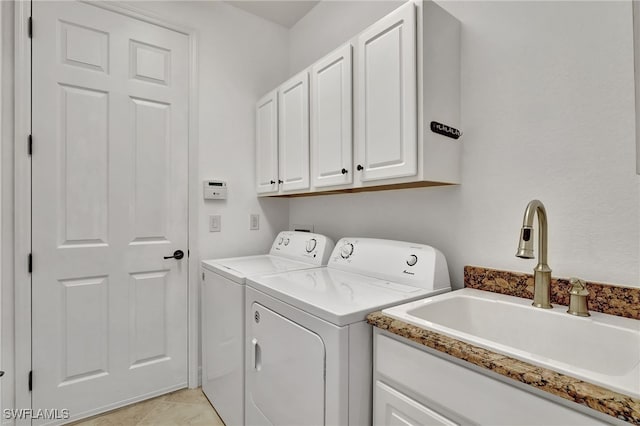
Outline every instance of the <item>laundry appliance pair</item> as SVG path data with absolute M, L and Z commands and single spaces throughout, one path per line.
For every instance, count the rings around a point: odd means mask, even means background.
M 372 383 L 372 328 L 365 320 L 368 313 L 402 303 L 449 291 L 450 283 L 446 260 L 438 250 L 426 245 L 370 238 L 343 238 L 335 246 L 329 238 L 319 234 L 292 231 L 279 233 L 267 255 L 203 261 L 202 389 L 227 425 L 358 425 L 371 423 Z

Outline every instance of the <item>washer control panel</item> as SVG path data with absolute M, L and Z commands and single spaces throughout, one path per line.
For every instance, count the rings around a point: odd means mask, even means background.
M 354 248 L 353 243 L 352 243 L 347 242 L 342 245 L 340 250 L 340 254 L 343 259 L 347 259 L 353 254 Z
M 398 283 L 434 290 L 450 287 L 450 280 L 446 260 L 440 251 L 427 245 L 398 241 L 364 238 L 342 238 L 337 244 L 329 260 L 329 267 L 365 275 Z
M 314 264 L 320 266 L 326 265 L 330 254 L 334 248 L 334 244 L 332 240 L 324 235 L 312 233 L 296 231 L 284 231 L 279 233 L 272 245 L 270 254 L 281 256 Z

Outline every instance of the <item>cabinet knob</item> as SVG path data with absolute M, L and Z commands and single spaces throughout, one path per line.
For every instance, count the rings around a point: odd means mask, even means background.
M 278 180 L 278 181 L 279 184 L 283 184 L 283 181 L 282 180 Z
M 358 164 L 357 166 L 357 170 L 360 171 L 362 171 L 364 169 L 362 165 Z
M 275 184 L 276 183 L 275 180 L 271 180 L 270 182 L 271 184 Z
M 347 174 L 348 172 L 348 170 L 344 168 L 342 168 L 341 173 L 343 174 Z

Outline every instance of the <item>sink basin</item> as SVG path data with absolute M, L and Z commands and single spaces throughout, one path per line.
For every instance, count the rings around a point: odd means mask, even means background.
M 531 363 L 545 367 L 640 399 L 640 321 L 593 312 L 591 317 L 576 317 L 566 313 L 567 307 L 558 305 L 551 309 L 532 308 L 530 300 L 472 289 L 464 289 L 382 310 L 384 314 L 422 328 L 427 329 Z

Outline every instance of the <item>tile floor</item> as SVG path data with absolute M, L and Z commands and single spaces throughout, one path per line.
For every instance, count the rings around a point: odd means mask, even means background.
M 160 426 L 187 425 L 201 425 L 224 426 L 224 424 L 200 389 L 185 389 L 127 406 L 110 412 L 73 423 L 74 426 L 137 426 L 156 425 Z

